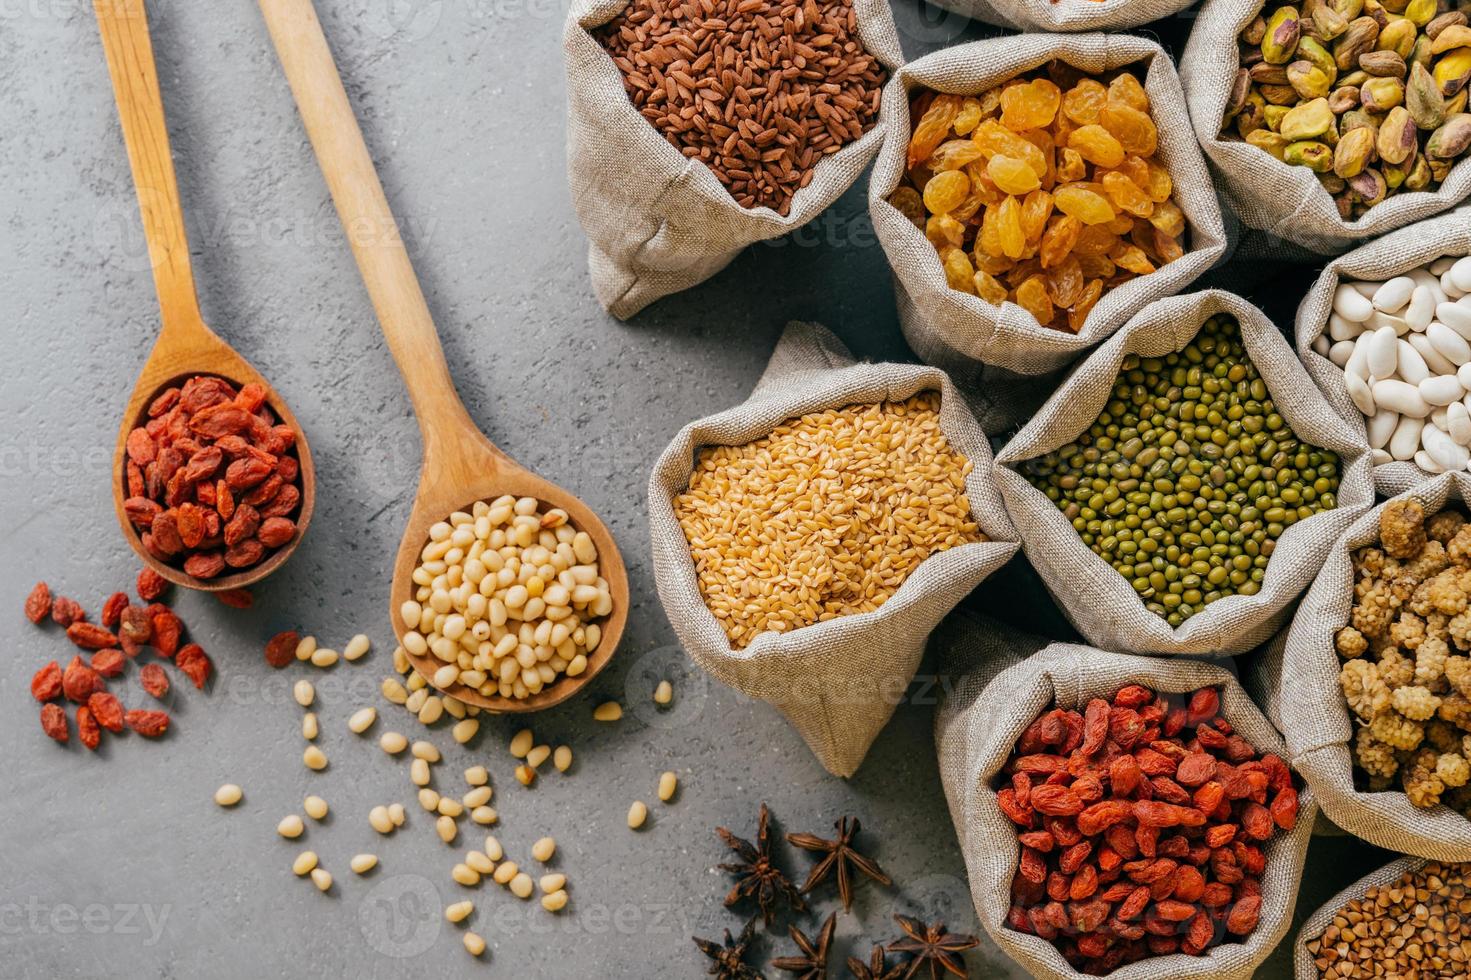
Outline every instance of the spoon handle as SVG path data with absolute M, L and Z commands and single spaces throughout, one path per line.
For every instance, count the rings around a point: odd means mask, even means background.
M 386 198 L 311 0 L 259 0 L 259 5 L 384 334 L 406 384 L 416 412 L 424 444 L 426 480 L 431 470 L 453 458 L 471 432 L 489 448 L 490 443 L 474 424 L 457 395 L 431 314 Z
M 185 228 L 167 134 L 162 101 L 143 0 L 93 0 L 142 217 L 164 330 L 204 329 L 198 307 Z

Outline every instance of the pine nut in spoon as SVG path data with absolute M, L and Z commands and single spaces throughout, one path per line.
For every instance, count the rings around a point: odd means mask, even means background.
M 310 0 L 258 0 L 268 28 L 344 227 L 384 229 L 384 234 L 352 234 L 347 236 L 391 350 L 403 376 L 419 422 L 424 448 L 420 483 L 395 563 L 388 612 L 417 672 L 431 677 L 441 663 L 409 648 L 402 610 L 416 592 L 412 577 L 432 526 L 478 502 L 509 496 L 540 501 L 546 516 L 562 512 L 596 550 L 608 597 L 606 615 L 598 622 L 597 645 L 576 668 L 524 698 L 485 695 L 458 682 L 447 692 L 466 704 L 498 712 L 535 711 L 564 701 L 607 664 L 620 640 L 629 606 L 628 579 L 614 540 L 601 520 L 578 498 L 515 463 L 479 430 L 458 397 L 430 313 L 404 245 L 389 229 L 397 228 Z
M 158 338 L 140 374 L 122 416 L 112 470 L 115 509 L 125 538 L 144 563 L 169 581 L 186 588 L 215 592 L 254 585 L 280 567 L 296 549 L 311 518 L 315 496 L 315 477 L 310 450 L 301 427 L 273 387 L 243 357 L 207 327 L 199 310 L 187 239 L 143 0 L 95 0 L 96 13 L 136 189 L 159 303 L 161 326 Z M 199 578 L 157 557 L 146 547 L 123 502 L 128 499 L 127 446 L 129 435 L 148 421 L 148 409 L 163 392 L 195 376 L 219 376 L 238 388 L 252 382 L 263 387 L 272 414 L 294 434 L 293 452 L 299 465 L 299 502 L 290 516 L 295 527 L 289 539 L 254 563 L 237 570 L 213 557 L 208 563 L 220 569 L 213 577 Z

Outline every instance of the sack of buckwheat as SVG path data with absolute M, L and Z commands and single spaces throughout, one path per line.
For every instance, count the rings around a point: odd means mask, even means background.
M 687 0 L 672 5 L 646 0 L 574 0 L 563 32 L 568 101 L 568 173 L 575 208 L 589 240 L 589 273 L 599 301 L 612 315 L 625 319 L 665 295 L 690 287 L 716 273 L 752 242 L 779 237 L 809 222 L 849 188 L 871 160 L 882 134 L 876 124 L 882 84 L 903 59 L 889 6 L 881 0 Z
M 686 425 L 662 454 L 651 475 L 648 502 L 655 575 L 660 598 L 676 634 L 691 658 L 723 683 L 781 710 L 829 772 L 846 777 L 854 772 L 915 676 L 929 632 L 950 609 L 1017 551 L 1016 538 L 989 478 L 989 443 L 949 378 L 931 366 L 856 362 L 835 336 L 817 324 L 790 323 L 755 389 L 743 404 Z

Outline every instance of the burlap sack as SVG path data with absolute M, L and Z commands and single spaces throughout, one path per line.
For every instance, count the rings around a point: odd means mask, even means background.
M 745 403 L 685 426 L 661 456 L 651 476 L 648 501 L 655 575 L 660 598 L 675 632 L 692 658 L 723 683 L 778 708 L 793 724 L 826 769 L 839 776 L 851 776 L 891 714 L 919 664 L 928 635 L 947 612 L 1017 551 L 1016 537 L 990 479 L 990 448 L 961 396 L 943 372 L 922 365 L 857 363 L 837 338 L 819 324 L 790 323 L 755 389 Z M 874 612 L 843 617 L 789 632 L 762 634 L 742 650 L 734 649 L 700 594 L 687 541 L 673 511 L 672 499 L 686 489 L 697 450 L 706 445 L 740 445 L 770 433 L 780 422 L 806 413 L 861 403 L 904 399 L 923 390 L 941 392 L 940 427 L 953 448 L 975 462 L 966 486 L 971 510 L 989 541 L 959 546 L 922 561 L 894 595 Z
M 1091 697 L 1108 696 L 1127 684 L 1138 683 L 1163 692 L 1182 693 L 1210 686 L 1221 687 L 1221 714 L 1261 752 L 1283 753 L 1282 739 L 1252 703 L 1230 672 L 1223 667 L 1188 658 L 1162 659 L 1111 653 L 1081 645 L 1054 643 L 1027 657 L 1038 640 L 1013 634 L 999 624 L 960 612 L 949 617 L 936 636 L 937 668 L 942 677 L 954 677 L 937 711 L 935 731 L 941 778 L 966 865 L 977 916 L 994 942 L 1037 978 L 1080 978 L 1049 941 L 1007 928 L 1011 882 L 1018 868 L 1019 852 L 1014 825 L 999 811 L 992 783 L 1024 729 L 1055 701 L 1065 708 L 1082 708 Z M 1199 958 L 1178 954 L 1141 961 L 1107 974 L 1113 980 L 1246 980 L 1282 938 L 1290 924 L 1316 808 L 1310 788 L 1302 790 L 1299 818 L 1292 832 L 1277 832 L 1266 845 L 1267 867 L 1261 883 L 1263 901 L 1258 928 L 1242 942 L 1222 944 Z
M 1226 291 L 1206 291 L 1156 301 L 1080 364 L 1040 411 L 996 456 L 996 481 L 1028 557 L 1069 619 L 1084 637 L 1099 647 L 1148 654 L 1228 655 L 1245 652 L 1264 642 L 1286 622 L 1291 602 L 1310 584 L 1320 562 L 1342 530 L 1373 501 L 1365 442 L 1327 405 L 1280 332 L 1254 305 Z M 1279 539 L 1258 594 L 1228 596 L 1204 608 L 1175 629 L 1147 608 L 1126 579 L 1086 546 L 1060 510 L 1019 473 L 1020 463 L 1066 445 L 1090 427 L 1108 399 L 1125 355 L 1159 356 L 1183 348 L 1208 318 L 1217 313 L 1231 313 L 1239 322 L 1244 343 L 1284 419 L 1302 440 L 1337 452 L 1343 461 L 1337 507 L 1291 526 Z
M 1351 751 L 1354 729 L 1339 683 L 1340 660 L 1333 645 L 1334 633 L 1349 621 L 1353 600 L 1352 551 L 1377 539 L 1380 506 L 1361 514 L 1328 552 L 1312 586 L 1299 607 L 1285 642 L 1268 646 L 1252 673 L 1258 675 L 1259 701 L 1285 735 L 1291 764 L 1315 790 L 1324 813 L 1339 827 L 1377 846 L 1422 857 L 1458 861 L 1471 860 L 1471 820 L 1443 805 L 1428 810 L 1414 807 L 1402 791 L 1368 792 L 1355 789 Z M 1463 501 L 1471 487 L 1471 473 L 1454 472 L 1432 478 L 1405 493 L 1422 502 L 1427 514 L 1435 513 L 1449 502 Z
M 1358 431 L 1364 431 L 1365 419 L 1348 396 L 1342 370 L 1312 348 L 1315 340 L 1325 333 L 1334 293 L 1341 277 L 1353 280 L 1386 280 L 1445 255 L 1464 256 L 1471 253 L 1471 208 L 1459 207 L 1447 213 L 1398 230 L 1366 244 L 1328 263 L 1300 304 L 1296 319 L 1296 344 L 1300 357 L 1329 402 Z M 1429 475 L 1412 462 L 1397 461 L 1372 468 L 1378 492 L 1392 496 L 1428 479 Z
M 1044 32 L 1122 31 L 1170 17 L 1191 6 L 1196 0 L 1147 0 L 1132 3 L 1127 0 L 940 0 L 936 6 L 981 22 L 1021 31 Z
M 1299 980 L 1320 980 L 1321 975 L 1315 964 L 1313 955 L 1307 948 L 1307 943 L 1321 936 L 1342 908 L 1350 902 L 1364 897 L 1370 888 L 1391 884 L 1406 874 L 1417 871 L 1427 863 L 1427 858 L 1405 857 L 1391 862 L 1358 880 L 1341 891 L 1309 917 L 1298 932 L 1294 941 L 1294 976 Z
M 991 370 L 1036 376 L 1062 367 L 1112 332 L 1152 300 L 1180 291 L 1222 256 L 1226 234 L 1208 171 L 1189 128 L 1181 89 L 1170 59 L 1156 43 L 1143 37 L 1098 34 L 1064 35 L 1029 34 L 981 40 L 934 52 L 903 67 L 885 88 L 879 122 L 886 132 L 869 185 L 870 211 L 877 235 L 894 271 L 901 327 L 912 348 L 926 363 L 983 362 Z M 911 130 L 908 93 L 917 86 L 949 93 L 976 94 L 1055 58 L 1092 73 L 1147 61 L 1144 81 L 1159 132 L 1158 157 L 1173 177 L 1175 200 L 1188 219 L 1186 255 L 1148 275 L 1136 278 L 1103 294 L 1077 335 L 1044 327 L 1028 312 L 1008 301 L 999 308 L 948 286 L 938 254 L 926 235 L 886 200 L 903 178 Z
M 564 31 L 568 111 L 567 160 L 573 203 L 588 239 L 590 276 L 599 302 L 614 316 L 624 320 L 659 298 L 694 285 L 717 273 L 750 243 L 784 235 L 813 219 L 849 188 L 871 161 L 883 137 L 881 124 L 817 165 L 811 183 L 796 194 L 785 218 L 769 208 L 747 209 L 739 206 L 707 166 L 684 157 L 633 106 L 624 89 L 620 71 L 590 31 L 612 20 L 628 0 L 573 0 Z M 867 50 L 892 70 L 904 62 L 890 8 L 885 0 L 854 0 L 859 35 Z
M 1289 165 L 1241 139 L 1220 137 L 1222 121 L 1232 85 L 1240 65 L 1237 35 L 1262 10 L 1259 0 L 1207 0 L 1200 9 L 1181 59 L 1179 71 L 1196 135 L 1212 165 L 1223 200 L 1248 225 L 1322 254 L 1338 254 L 1360 242 L 1446 210 L 1471 193 L 1471 164 L 1460 162 L 1437 191 L 1393 195 L 1353 222 L 1342 219 L 1333 200 L 1308 168 Z

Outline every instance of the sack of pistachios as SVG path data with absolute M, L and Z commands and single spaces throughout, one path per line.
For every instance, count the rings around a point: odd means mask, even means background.
M 1471 473 L 1459 472 L 1439 475 L 1360 515 L 1328 552 L 1284 639 L 1268 646 L 1253 667 L 1251 687 L 1287 742 L 1288 760 L 1314 789 L 1325 815 L 1341 828 L 1380 847 L 1441 860 L 1471 861 L 1471 646 L 1465 593 L 1459 584 L 1471 568 L 1471 525 L 1464 524 Z
M 926 639 L 944 614 L 1017 551 L 1016 540 L 990 478 L 990 447 L 965 402 L 943 372 L 922 365 L 857 363 L 836 337 L 817 324 L 789 324 L 760 381 L 745 403 L 686 425 L 662 454 L 651 475 L 648 502 L 656 583 L 669 620 L 689 656 L 718 679 L 753 698 L 771 703 L 795 726 L 826 770 L 851 776 L 897 705 L 920 662 Z
M 1221 656 L 1250 651 L 1279 630 L 1341 531 L 1373 501 L 1364 439 L 1329 407 L 1276 327 L 1254 306 L 1229 292 L 1207 291 L 1157 300 L 1079 364 L 1041 409 L 996 456 L 996 481 L 1028 557 L 1073 625 L 1094 645 L 1137 653 Z
M 1471 192 L 1471 167 L 1464 156 L 1471 141 L 1471 114 L 1466 113 L 1466 84 L 1471 75 L 1471 35 L 1463 12 L 1439 13 L 1435 0 L 1417 0 L 1398 17 L 1384 7 L 1366 8 L 1360 0 L 1330 0 L 1303 7 L 1282 0 L 1208 0 L 1201 7 L 1179 66 L 1191 120 L 1227 203 L 1247 225 L 1319 253 L 1331 254 L 1446 210 Z
M 968 378 L 967 388 L 995 399 L 991 384 L 1058 370 L 1111 333 L 1151 301 L 1182 289 L 1221 258 L 1226 244 L 1222 218 L 1206 165 L 1189 130 L 1183 95 L 1170 58 L 1156 43 L 1143 37 L 1095 34 L 1029 34 L 976 41 L 932 53 L 899 69 L 885 89 L 881 119 L 885 132 L 868 190 L 874 228 L 893 268 L 901 327 L 919 357 Z
M 903 58 L 889 7 L 883 0 L 849 0 L 827 3 L 762 0 L 713 25 L 693 7 L 666 7 L 639 0 L 574 0 L 563 31 L 568 107 L 567 158 L 573 203 L 589 241 L 589 271 L 598 300 L 614 317 L 629 318 L 649 303 L 712 277 L 750 243 L 781 236 L 809 222 L 848 189 L 871 161 L 882 135 L 876 123 L 880 85 Z
M 949 617 L 935 636 L 937 670 L 948 682 L 934 722 L 941 778 L 964 858 L 978 917 L 992 940 L 1036 978 L 1072 978 L 1105 974 L 1119 980 L 1247 980 L 1289 928 L 1316 807 L 1310 790 L 1297 791 L 1281 758 L 1281 739 L 1225 667 L 1187 658 L 1159 659 L 1118 654 L 1080 645 L 1039 641 L 962 611 Z M 1216 823 L 1230 825 L 1237 810 L 1253 836 L 1241 836 L 1230 860 L 1199 850 L 1175 819 L 1199 820 L 1182 813 L 1227 784 L 1233 794 L 1260 776 L 1256 798 L 1213 804 Z M 1193 737 L 1202 747 L 1171 759 L 1153 754 L 1175 737 Z M 1152 771 L 1147 804 L 1133 798 L 1141 765 Z M 1069 779 L 1050 779 L 1045 770 L 1057 759 L 1068 759 Z M 1152 729 L 1150 747 L 1134 748 L 1140 722 Z M 1208 745 L 1236 745 L 1235 755 L 1215 759 Z M 1094 862 L 1112 867 L 1115 873 L 1100 881 Z M 1256 806 L 1281 818 L 1263 822 Z M 1100 761 L 1090 766 L 1076 761 L 1094 754 Z M 1217 903 L 1219 924 L 1204 903 Z

